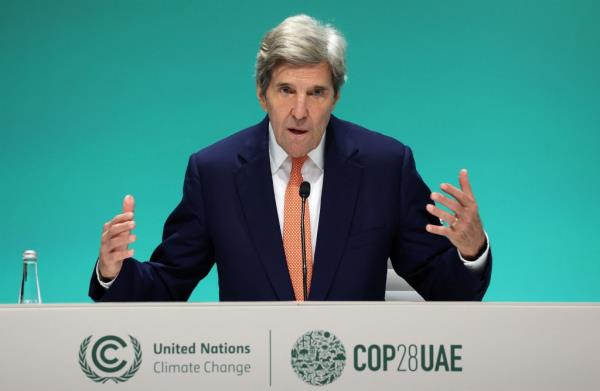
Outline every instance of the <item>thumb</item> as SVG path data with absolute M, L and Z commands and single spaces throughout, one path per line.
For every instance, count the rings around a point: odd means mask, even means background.
M 127 194 L 123 200 L 123 213 L 131 212 L 132 214 L 134 211 L 135 205 L 135 201 L 133 196 Z

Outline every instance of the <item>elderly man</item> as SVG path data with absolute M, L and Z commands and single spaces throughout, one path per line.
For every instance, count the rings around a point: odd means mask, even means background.
M 398 141 L 337 118 L 332 115 L 345 79 L 345 40 L 338 31 L 305 15 L 289 17 L 266 34 L 261 43 L 256 62 L 256 84 L 258 101 L 267 114 L 262 121 L 192 155 L 186 172 L 182 199 L 165 223 L 163 240 L 146 263 L 137 261 L 128 247 L 134 240 L 134 200 L 130 195 L 125 198 L 122 213 L 105 224 L 96 268 L 91 280 L 90 295 L 94 300 L 110 301 L 187 300 L 196 285 L 217 263 L 220 299 L 226 301 L 269 300 L 384 300 L 388 257 L 396 270 L 427 300 L 481 300 L 488 286 L 491 272 L 491 255 L 466 170 L 459 174 L 460 189 L 448 184 L 440 186 L 447 195 L 430 192 L 416 170 L 411 150 Z M 303 199 L 299 193 L 302 181 L 310 183 L 310 196 L 303 184 Z M 446 206 L 450 212 L 438 208 L 432 200 Z

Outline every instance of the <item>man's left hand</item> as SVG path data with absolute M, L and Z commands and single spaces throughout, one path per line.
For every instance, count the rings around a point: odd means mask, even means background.
M 486 244 L 486 240 L 477 206 L 468 177 L 467 170 L 463 169 L 459 174 L 460 190 L 451 184 L 443 183 L 440 187 L 444 192 L 452 196 L 454 199 L 448 197 L 440 193 L 435 192 L 431 193 L 431 199 L 442 204 L 454 213 L 450 213 L 431 204 L 426 205 L 427 211 L 448 224 L 440 226 L 431 224 L 426 225 L 426 230 L 431 233 L 447 237 L 465 259 L 474 261 L 481 252 Z

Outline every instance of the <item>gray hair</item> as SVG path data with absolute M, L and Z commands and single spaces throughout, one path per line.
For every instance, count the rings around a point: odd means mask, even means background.
M 287 63 L 300 66 L 315 65 L 324 62 L 330 65 L 333 86 L 336 96 L 346 79 L 346 65 L 345 60 L 346 42 L 341 33 L 329 24 L 325 25 L 308 15 L 295 15 L 287 18 L 277 26 L 266 33 L 261 42 L 256 61 L 256 81 L 264 96 L 271 80 L 273 69 L 283 63 Z

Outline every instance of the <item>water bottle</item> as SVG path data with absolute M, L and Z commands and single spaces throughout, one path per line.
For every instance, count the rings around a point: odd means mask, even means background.
M 18 304 L 42 304 L 37 269 L 37 252 L 32 250 L 26 250 L 23 255 L 23 273 L 19 296 Z

